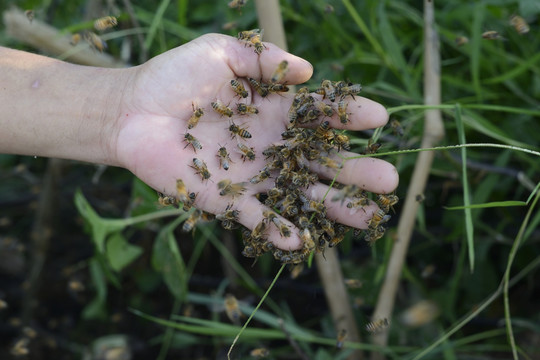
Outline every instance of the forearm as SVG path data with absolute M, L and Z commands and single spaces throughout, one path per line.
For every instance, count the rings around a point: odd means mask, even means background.
M 114 165 L 117 165 L 114 142 L 122 94 L 127 78 L 123 72 L 128 70 L 107 69 L 75 65 L 33 54 L 0 47 L 0 153 L 7 153 L 62 158 Z

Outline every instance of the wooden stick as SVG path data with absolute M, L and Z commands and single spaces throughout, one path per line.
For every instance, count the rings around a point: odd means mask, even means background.
M 88 45 L 82 44 L 75 46 L 71 45 L 71 34 L 65 34 L 59 31 L 55 28 L 35 18 L 31 23 L 21 9 L 12 8 L 3 13 L 4 22 L 8 34 L 16 39 L 52 56 L 60 56 L 67 61 L 77 64 L 113 68 L 124 67 L 127 65 L 107 54 L 100 53 L 91 49 Z
M 419 205 L 416 196 L 424 193 L 425 186 L 428 178 L 435 152 L 426 151 L 419 153 L 409 187 L 397 230 L 397 240 L 392 250 L 385 279 L 381 289 L 373 316 L 374 320 L 386 318 L 390 319 L 393 311 L 395 300 L 404 262 L 406 257 Z M 425 49 L 424 70 L 424 101 L 426 105 L 440 105 L 440 64 L 439 41 L 435 28 L 433 0 L 424 0 L 424 45 Z M 427 110 L 425 114 L 424 130 L 421 148 L 432 147 L 444 137 L 444 127 L 439 109 Z M 388 328 L 373 336 L 372 340 L 375 345 L 386 346 L 388 339 Z M 384 358 L 383 354 L 373 353 L 371 359 L 379 360 Z

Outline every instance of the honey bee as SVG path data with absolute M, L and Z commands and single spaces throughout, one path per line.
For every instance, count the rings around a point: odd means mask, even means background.
M 193 158 L 193 166 L 191 165 L 189 166 L 196 170 L 196 172 L 195 173 L 200 175 L 202 179 L 202 180 L 206 180 L 210 179 L 211 175 L 209 171 L 205 162 L 197 158 Z
M 271 79 L 271 83 L 278 83 L 282 81 L 286 75 L 288 71 L 288 61 L 286 60 L 282 60 L 276 69 L 273 73 Z
M 231 86 L 235 93 L 242 98 L 246 98 L 248 95 L 248 93 L 242 83 L 236 79 L 230 81 Z
M 229 154 L 224 146 L 220 146 L 218 150 L 218 156 L 220 163 L 220 169 L 221 167 L 225 170 L 228 170 L 232 161 Z
M 369 229 L 365 237 L 365 241 L 368 242 L 369 246 L 373 246 L 377 240 L 383 237 L 386 229 L 382 226 L 378 226 L 377 228 L 373 229 Z
M 324 204 L 320 202 L 312 200 L 306 200 L 303 200 L 303 204 L 301 208 L 302 211 L 309 213 L 309 212 L 313 212 L 319 214 L 323 216 L 326 214 L 326 208 Z
M 200 141 L 190 134 L 189 133 L 185 133 L 184 137 L 184 141 L 187 142 L 186 146 L 183 148 L 185 148 L 190 145 L 193 147 L 194 152 L 196 152 L 196 150 L 201 150 L 202 148 Z
M 238 324 L 240 320 L 243 315 L 239 307 L 239 305 L 238 301 L 234 295 L 230 294 L 226 294 L 225 297 L 224 301 L 225 309 L 227 316 L 234 324 Z
M 0 310 L 6 309 L 8 306 L 7 302 L 5 300 L 1 299 L 0 300 Z
M 188 121 L 188 124 L 187 128 L 190 129 L 194 128 L 198 123 L 200 119 L 204 114 L 204 113 L 203 109 L 199 107 L 195 107 L 194 103 L 192 101 L 193 114 Z
M 250 356 L 257 358 L 262 358 L 267 357 L 270 353 L 268 349 L 266 348 L 255 348 L 257 349 L 253 349 L 250 353 Z
M 253 176 L 250 180 L 250 183 L 255 184 L 257 184 L 269 178 L 271 174 L 270 173 L 266 167 L 265 166 L 257 175 Z
M 343 163 L 339 163 L 339 162 L 335 160 L 325 156 L 321 156 L 318 160 L 318 162 L 324 166 L 334 169 L 339 169 L 343 168 Z
M 251 138 L 252 136 L 246 129 L 238 126 L 232 122 L 228 129 L 231 133 L 231 138 L 234 139 L 237 135 L 243 138 Z
M 169 206 L 173 206 L 177 208 L 178 206 L 178 202 L 176 198 L 172 196 L 164 195 L 163 193 L 159 193 L 158 191 L 158 201 L 159 205 L 164 207 Z
M 269 210 L 264 210 L 263 213 L 264 221 L 269 222 L 267 223 L 272 222 L 278 229 L 282 237 L 290 237 L 291 233 L 291 232 L 288 226 L 280 220 L 274 212 Z
M 33 20 L 35 16 L 35 15 L 34 11 L 29 9 L 25 11 L 25 15 L 29 21 L 31 24 Z
M 342 148 L 346 150 L 350 150 L 349 139 L 349 137 L 343 134 L 336 134 L 334 139 L 334 143 L 337 147 L 337 149 L 338 151 L 342 149 Z
M 230 179 L 225 179 L 218 182 L 217 187 L 221 190 L 220 193 L 221 196 L 229 196 L 233 197 L 242 195 L 245 192 L 246 188 L 244 187 L 245 183 L 244 182 L 236 183 L 233 184 Z
M 112 16 L 106 16 L 95 20 L 94 24 L 94 28 L 99 31 L 102 31 L 113 27 L 117 25 L 118 23 L 116 17 Z
M 334 112 L 333 108 L 329 105 L 325 103 L 322 101 L 316 101 L 315 100 L 314 105 L 317 109 L 318 110 L 326 116 L 332 116 Z
M 267 89 L 269 93 L 274 93 L 285 92 L 289 91 L 289 87 L 283 84 L 264 84 L 264 85 Z
M 337 349 L 341 349 L 343 346 L 343 344 L 347 337 L 347 330 L 343 329 L 342 329 L 338 332 L 337 336 L 336 345 Z
M 321 139 L 328 141 L 331 141 L 334 137 L 335 135 L 329 125 L 329 121 L 323 121 L 317 128 L 314 134 L 315 137 Z
M 349 209 L 361 207 L 368 206 L 370 203 L 369 199 L 365 196 L 360 196 L 359 198 L 355 198 L 354 200 L 347 203 L 347 208 L 351 208 Z
M 259 29 L 254 29 L 252 30 L 246 31 L 242 31 L 238 33 L 238 39 L 242 41 L 245 41 L 247 45 L 251 46 L 252 44 L 255 48 L 255 52 L 259 55 L 260 55 L 265 47 L 265 46 L 262 42 L 263 31 Z
M 463 36 L 459 36 L 455 38 L 455 44 L 458 46 L 462 46 L 468 43 L 469 41 L 469 39 L 467 37 Z
M 233 115 L 233 111 L 226 105 L 219 100 L 214 101 L 216 102 L 211 102 L 211 105 L 212 107 L 215 111 L 216 112 L 222 116 L 232 117 Z
M 191 209 L 195 201 L 197 194 L 194 193 L 194 192 L 190 192 L 192 193 L 189 193 L 189 200 L 183 203 L 183 210 L 187 212 L 188 211 Z
M 340 100 L 338 104 L 338 114 L 340 121 L 342 124 L 346 124 L 349 122 L 348 115 L 349 115 L 347 112 L 348 102 L 345 102 L 345 100 Z
M 348 95 L 350 95 L 354 100 L 354 95 L 358 94 L 361 91 L 362 87 L 360 84 L 347 84 L 349 85 L 339 87 L 339 93 L 342 99 Z
M 303 250 L 305 254 L 308 254 L 315 250 L 316 245 L 315 244 L 312 237 L 310 230 L 308 228 L 304 228 L 300 233 L 300 239 L 302 240 L 303 244 Z
M 519 34 L 522 35 L 527 34 L 530 30 L 529 26 L 525 19 L 523 17 L 516 15 L 514 15 L 510 17 L 510 23 Z
M 226 31 L 234 29 L 238 27 L 238 23 L 235 21 L 230 21 L 232 22 L 228 22 L 224 24 L 223 23 L 222 29 Z
M 491 30 L 493 31 L 486 31 L 483 33 L 482 34 L 482 38 L 490 40 L 494 40 L 503 39 L 501 35 L 496 31 Z
M 238 114 L 243 115 L 254 114 L 258 114 L 259 112 L 256 106 L 252 105 L 243 104 L 241 103 L 237 103 L 237 110 Z
M 255 248 L 251 245 L 246 245 L 243 250 L 242 253 L 242 255 L 249 258 L 253 258 L 257 257 L 257 252 Z
M 393 132 L 398 136 L 400 136 L 400 137 L 404 135 L 404 131 L 401 125 L 398 120 L 393 119 L 390 124 Z
M 195 209 L 185 221 L 183 224 L 182 229 L 183 232 L 189 232 L 194 229 L 195 226 L 197 222 L 201 219 L 203 211 L 199 209 Z
M 352 184 L 344 186 L 342 189 L 340 189 L 338 193 L 334 195 L 331 199 L 331 201 L 340 201 L 341 199 L 341 204 L 343 204 L 344 200 L 349 197 L 353 197 L 357 195 L 359 193 L 360 189 L 357 185 L 353 184 Z
M 35 339 L 37 336 L 37 331 L 32 328 L 28 326 L 26 326 L 22 329 L 22 333 L 28 338 L 31 339 Z
M 241 156 L 244 160 L 244 162 L 246 158 L 251 161 L 254 161 L 256 157 L 254 150 L 251 146 L 251 148 L 243 144 L 239 143 L 237 145 L 241 152 L 242 152 L 242 156 Z
M 10 350 L 10 352 L 13 356 L 17 357 L 22 356 L 30 354 L 29 353 L 28 345 L 30 340 L 28 338 L 24 337 L 23 337 L 16 342 Z
M 228 205 L 224 212 L 216 215 L 216 219 L 220 221 L 233 221 L 237 222 L 240 211 L 235 209 L 232 209 L 232 204 Z
M 264 84 L 260 83 L 256 80 L 252 78 L 248 78 L 248 80 L 257 93 L 262 97 L 266 97 L 269 93 L 268 87 Z
M 368 229 L 376 230 L 380 225 L 381 225 L 387 222 L 391 217 L 391 216 L 386 214 L 382 209 L 378 209 L 373 215 L 371 219 L 368 224 Z
M 364 154 L 373 154 L 377 152 L 380 148 L 383 145 L 380 143 L 374 143 L 372 139 L 370 138 L 368 141 L 368 143 L 364 151 Z
M 383 319 L 376 320 L 368 323 L 365 328 L 370 333 L 374 334 L 379 333 L 389 326 L 389 322 L 387 318 L 383 318 Z
M 390 208 L 392 208 L 399 200 L 399 198 L 395 195 L 387 195 L 379 194 L 377 197 L 376 201 L 379 206 L 384 212 L 388 212 Z
M 84 33 L 84 38 L 89 44 L 92 48 L 97 50 L 101 53 L 105 49 L 107 49 L 107 45 L 105 41 L 101 39 L 98 35 L 93 32 L 88 31 Z
M 334 102 L 336 97 L 336 91 L 334 86 L 330 80 L 324 80 L 321 82 L 321 86 L 320 90 L 322 90 L 323 96 L 328 99 L 332 102 Z
M 262 221 L 257 224 L 257 225 L 253 230 L 250 235 L 251 235 L 251 237 L 254 241 L 258 241 L 262 239 L 264 233 L 266 228 L 266 223 L 263 221 Z
M 190 201 L 189 196 L 186 185 L 184 183 L 182 179 L 177 179 L 176 183 L 176 187 L 178 199 L 180 201 L 183 203 Z
M 80 41 L 81 39 L 81 35 L 78 33 L 74 33 L 71 38 L 70 43 L 72 46 L 76 46 Z
M 304 269 L 304 265 L 303 263 L 299 263 L 301 264 L 293 265 L 290 269 L 290 278 L 292 279 L 296 279 L 301 274 Z

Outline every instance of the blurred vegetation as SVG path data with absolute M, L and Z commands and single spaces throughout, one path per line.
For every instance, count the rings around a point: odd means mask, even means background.
M 53 233 L 31 326 L 38 331 L 38 340 L 31 342 L 30 358 L 78 358 L 95 339 L 111 334 L 127 334 L 135 358 L 223 358 L 239 328 L 228 321 L 223 310 L 224 293 L 235 293 L 247 318 L 280 267 L 268 254 L 254 264 L 240 255 L 240 234 L 223 230 L 214 223 L 199 224 L 193 234 L 182 233 L 178 227 L 186 216 L 181 210 L 158 209 L 155 192 L 123 170 L 109 168 L 98 178 L 97 167 L 71 163 L 64 168 Z M 503 296 L 485 303 L 498 289 L 514 251 L 509 277 L 519 276 L 508 292 L 514 335 L 522 358 L 533 358 L 540 350 L 540 287 L 535 277 L 540 249 L 540 213 L 531 204 L 471 209 L 474 230 L 475 270 L 469 273 L 464 212 L 446 208 L 463 205 L 463 184 L 468 182 L 472 205 L 500 201 L 526 201 L 540 179 L 540 162 L 537 156 L 511 149 L 467 147 L 467 180 L 462 177 L 460 150 L 438 150 L 420 208 L 390 328 L 390 343 L 385 349 L 375 349 L 367 342 L 336 350 L 336 334 L 315 269 L 306 267 L 296 280 L 283 273 L 233 351 L 236 358 L 248 358 L 251 348 L 269 347 L 271 359 L 288 358 L 292 348 L 276 318 L 282 318 L 290 335 L 310 359 L 345 359 L 352 348 L 386 353 L 390 358 L 409 359 L 420 353 L 475 309 L 483 309 L 423 358 L 512 358 L 512 352 L 505 328 Z M 441 146 L 460 144 L 454 105 L 460 103 L 466 143 L 498 143 L 539 151 L 540 145 L 540 4 L 535 0 L 509 1 L 499 0 L 467 1 L 435 2 L 440 41 L 442 96 L 446 136 Z M 325 78 L 363 83 L 362 95 L 384 104 L 405 131 L 401 138 L 386 126 L 379 135 L 385 152 L 418 148 L 422 137 L 424 108 L 412 106 L 423 104 L 423 24 L 421 3 L 414 1 L 300 1 L 280 1 L 290 52 L 310 61 L 314 67 L 311 89 Z M 151 57 L 211 31 L 235 36 L 238 31 L 258 27 L 253 0 L 240 11 L 228 9 L 226 0 L 131 2 L 145 42 L 139 43 L 134 35 L 115 35 L 133 27 L 123 1 L 100 2 L 102 14 L 119 16 L 119 27 L 107 33 L 109 53 L 136 65 L 143 46 Z M 10 307 L 0 312 L 1 358 L 8 358 L 9 349 L 20 335 L 17 320 L 29 254 L 30 230 L 46 167 L 46 159 L 0 154 L 0 259 L 11 258 L 0 267 L 0 296 Z M 361 280 L 363 285 L 348 292 L 361 330 L 369 322 L 385 272 L 401 209 L 398 203 L 386 235 L 371 249 L 360 239 L 347 238 L 340 246 L 341 266 L 346 277 Z M 86 13 L 90 0 L 65 1 L 25 1 L 2 2 L 1 11 L 12 5 L 35 11 L 37 18 L 68 32 L 92 27 Z M 412 329 L 400 322 L 400 313 L 423 298 L 432 301 L 440 311 L 439 317 L 423 326 Z M 413 153 L 384 156 L 399 169 L 401 182 L 396 194 L 404 199 L 417 155 Z M 520 35 L 508 22 L 516 13 L 527 19 L 531 31 Z M 361 151 L 374 131 L 351 133 L 353 150 Z M 2 27 L 0 41 L 1 45 L 34 51 L 9 38 Z M 483 39 L 483 31 L 498 31 L 500 39 Z M 461 47 L 455 41 L 459 35 L 469 38 Z M 512 250 L 523 224 L 519 246 Z M 83 290 L 72 287 L 75 281 L 83 284 Z

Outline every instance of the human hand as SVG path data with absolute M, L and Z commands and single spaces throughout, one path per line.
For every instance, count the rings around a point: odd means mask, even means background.
M 130 85 L 125 89 L 119 113 L 115 146 L 117 160 L 124 166 L 157 191 L 174 196 L 177 179 L 182 179 L 190 192 L 198 194 L 194 205 L 198 208 L 214 214 L 222 213 L 230 203 L 240 211 L 238 221 L 251 230 L 263 219 L 263 211 L 268 209 L 255 198 L 256 193 L 263 193 L 274 186 L 272 178 L 255 185 L 248 182 L 266 165 L 262 151 L 272 144 L 282 142 L 281 134 L 288 124 L 287 115 L 294 94 L 274 95 L 262 98 L 242 79 L 250 95 L 245 99 L 239 99 L 230 86 L 231 79 L 250 77 L 268 82 L 277 65 L 284 59 L 289 62 L 289 71 L 283 81 L 289 85 L 303 83 L 311 77 L 312 68 L 309 63 L 268 43 L 259 57 L 253 49 L 234 38 L 225 35 L 209 34 L 163 54 L 140 66 L 130 69 Z M 396 188 L 398 181 L 397 171 L 391 164 L 378 159 L 363 158 L 347 161 L 336 180 L 342 184 L 357 184 L 360 188 L 377 193 L 388 193 Z M 332 128 L 358 130 L 383 126 L 389 120 L 385 109 L 377 103 L 361 97 L 349 100 L 350 123 L 342 125 L 336 115 L 329 119 Z M 364 229 L 377 207 L 373 204 L 354 214 L 339 202 L 331 202 L 332 191 L 325 201 L 328 217 L 347 225 Z M 299 249 L 302 245 L 298 230 L 288 220 L 280 219 L 290 226 L 291 237 L 281 237 L 276 227 L 269 227 L 269 239 L 280 249 Z M 210 104 L 218 99 L 233 108 L 239 102 L 256 105 L 259 110 L 257 115 L 235 115 L 231 118 L 216 113 Z M 217 182 L 229 178 L 233 183 L 246 182 L 244 195 L 234 197 L 220 196 Z M 204 181 L 191 167 L 194 157 L 205 161 L 212 176 Z M 236 125 L 246 128 L 253 137 L 247 139 L 232 139 L 228 128 L 232 119 Z M 221 168 L 217 153 L 219 146 L 225 146 L 231 155 L 232 163 L 228 171 Z M 327 185 L 316 183 L 304 191 L 315 200 L 321 200 L 328 189 Z M 255 148 L 256 161 L 242 161 L 237 142 Z M 192 103 L 204 109 L 204 114 L 196 127 L 188 130 L 187 123 L 193 113 Z M 313 162 L 309 167 L 322 178 L 334 178 L 335 171 Z M 187 131 L 202 143 L 202 149 L 195 151 L 183 141 Z M 356 155 L 342 150 L 341 155 L 346 157 Z

